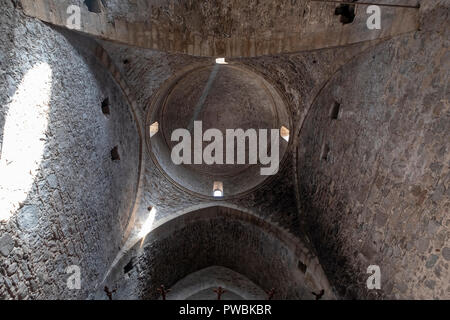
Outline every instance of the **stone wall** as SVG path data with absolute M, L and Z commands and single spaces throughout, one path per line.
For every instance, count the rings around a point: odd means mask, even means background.
M 41 136 L 29 136 L 42 146 L 42 158 L 35 161 L 30 185 L 15 190 L 14 177 L 0 177 L 1 194 L 23 194 L 23 199 L 13 198 L 1 203 L 12 210 L 1 214 L 4 218 L 0 224 L 0 299 L 26 299 L 87 298 L 101 279 L 121 246 L 123 230 L 126 226 L 130 212 L 130 205 L 136 195 L 138 152 L 138 136 L 133 119 L 123 95 L 111 78 L 99 65 L 93 54 L 78 50 L 77 46 L 82 39 L 61 34 L 39 21 L 25 17 L 13 5 L 16 1 L 1 0 L 0 47 L 1 64 L 0 69 L 0 144 L 2 148 L 1 166 L 5 166 L 3 173 L 10 173 L 15 160 L 21 165 L 20 153 L 8 158 L 8 136 L 14 131 L 19 137 L 28 132 L 32 132 L 36 126 L 43 126 Z M 67 289 L 65 268 L 71 265 L 81 266 L 82 290 L 72 290 Z M 48 87 L 48 96 L 41 101 L 36 98 L 45 91 L 32 91 L 43 85 Z M 107 117 L 102 111 L 102 102 L 108 97 L 110 113 Z M 112 161 L 111 150 L 117 145 L 121 161 Z M 35 118 L 34 107 L 41 111 Z M 27 173 L 29 169 L 24 167 L 19 173 Z
M 72 4 L 80 5 L 82 17 L 80 31 L 105 39 L 139 47 L 167 52 L 183 53 L 196 56 L 233 57 L 251 57 L 333 47 L 377 39 L 382 39 L 417 30 L 419 21 L 417 8 L 401 8 L 383 7 L 383 28 L 379 30 L 369 30 L 366 23 L 369 16 L 366 12 L 367 5 L 356 5 L 356 16 L 351 23 L 343 24 L 335 13 L 337 3 L 315 2 L 303 0 L 279 0 L 276 4 L 271 0 L 247 1 L 229 0 L 197 1 L 188 0 L 178 1 L 168 1 L 154 0 L 138 1 L 96 0 L 101 10 L 88 10 L 87 6 L 79 4 L 81 0 L 20 0 L 26 14 L 60 26 L 67 26 L 67 7 Z M 405 4 L 415 6 L 419 0 L 408 0 Z M 396 0 L 384 0 L 389 4 Z
M 153 230 L 146 238 L 135 245 L 112 271 L 106 282 L 109 289 L 118 289 L 114 299 L 158 299 L 157 290 L 163 283 L 168 289 L 190 274 L 212 266 L 220 266 L 228 268 L 243 275 L 266 291 L 276 288 L 277 292 L 276 299 L 313 299 L 312 291 L 317 292 L 325 288 L 326 293 L 323 299 L 333 299 L 335 296 L 317 259 L 305 244 L 283 230 L 251 214 L 232 209 L 220 207 L 213 207 L 190 212 L 172 220 Z M 96 297 L 106 299 L 106 295 L 100 289 Z
M 450 299 L 450 269 L 449 170 L 450 112 L 448 84 L 449 56 L 449 33 L 442 32 L 448 24 L 448 7 L 436 5 L 437 9 L 423 16 L 423 31 L 382 43 L 346 64 L 332 78 L 315 99 L 298 141 L 298 178 L 302 217 L 306 220 L 310 234 L 326 271 L 341 296 L 346 298 L 433 299 Z M 369 265 L 380 265 L 382 273 L 382 290 L 369 292 L 366 288 L 366 270 Z M 335 120 L 332 115 L 335 103 L 341 104 Z

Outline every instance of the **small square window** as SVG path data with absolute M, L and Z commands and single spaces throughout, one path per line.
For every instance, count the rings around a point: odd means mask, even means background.
M 150 137 L 152 137 L 158 133 L 159 131 L 159 124 L 160 123 L 157 122 L 153 123 L 150 127 Z
M 220 198 L 224 196 L 223 182 L 214 182 L 213 194 L 215 198 Z

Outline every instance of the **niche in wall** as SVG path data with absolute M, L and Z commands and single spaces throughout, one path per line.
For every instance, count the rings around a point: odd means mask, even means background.
M 301 261 L 298 261 L 298 267 L 301 272 L 305 274 L 307 270 L 307 266 Z
M 340 4 L 335 10 L 335 15 L 340 16 L 340 22 L 345 25 L 345 24 L 349 24 L 353 22 L 355 18 L 355 5 L 349 4 Z M 357 1 L 353 1 L 351 2 L 355 2 Z
M 119 161 L 120 159 L 119 147 L 117 146 L 115 146 L 111 151 L 111 157 L 112 161 Z

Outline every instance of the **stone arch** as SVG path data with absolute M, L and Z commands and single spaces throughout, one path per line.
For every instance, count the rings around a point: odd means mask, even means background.
M 41 128 L 47 123 L 44 137 L 34 134 L 42 144 L 43 157 L 40 163 L 31 158 L 38 166 L 39 176 L 32 177 L 31 188 L 25 193 L 22 204 L 6 222 L 0 221 L 1 241 L 7 240 L 8 250 L 2 250 L 2 260 L 9 265 L 18 259 L 24 262 L 13 272 L 21 291 L 1 285 L 0 296 L 5 299 L 84 299 L 95 290 L 95 283 L 101 280 L 100 275 L 115 256 L 117 247 L 121 245 L 129 214 L 129 199 L 134 197 L 139 149 L 136 128 L 128 109 L 128 101 L 110 75 L 97 63 L 91 43 L 74 34 L 68 33 L 23 16 L 17 3 L 2 1 L 2 18 L 8 28 L 17 33 L 8 48 L 10 64 L 1 66 L 6 74 L 12 74 L 13 95 L 22 96 L 20 89 L 21 85 L 34 96 L 19 106 L 25 108 L 23 113 L 13 113 L 15 119 L 23 118 L 19 127 L 24 134 L 32 127 Z M 83 281 L 86 281 L 81 290 L 70 290 L 66 285 L 65 268 L 77 264 L 83 271 Z M 122 155 L 123 162 L 115 163 L 110 162 L 110 149 L 120 141 L 126 154 Z M 107 120 L 99 107 L 105 96 L 109 96 L 114 111 Z M 43 106 L 42 119 L 33 115 L 34 103 Z M 2 110 L 21 111 L 8 102 Z M 39 72 L 28 81 L 29 67 Z M 42 277 L 55 279 L 52 283 L 42 282 Z M 31 170 L 23 167 L 25 174 L 29 177 Z M 130 132 L 128 136 L 121 136 L 121 132 Z M 46 68 L 39 67 L 44 61 Z M 1 123 L 2 139 L 4 129 Z M 2 274 L 0 282 L 5 283 Z M 28 55 L 18 54 L 27 51 Z M 5 148 L 3 144 L 2 161 Z M 1 185 L 3 199 L 5 194 Z M 10 238 L 13 246 L 9 247 Z
M 212 266 L 196 272 L 184 278 L 178 282 L 172 287 L 170 292 L 167 297 L 168 300 L 190 300 L 205 299 L 212 300 L 217 298 L 213 290 L 219 287 L 223 288 L 226 292 L 223 298 L 225 300 L 238 298 L 244 300 L 264 300 L 267 294 L 258 286 L 246 277 L 230 269 L 218 266 Z
M 312 293 L 325 289 L 327 299 L 334 299 L 335 295 L 320 265 L 319 261 L 309 246 L 276 225 L 249 213 L 230 208 L 214 206 L 207 208 L 195 210 L 172 219 L 155 228 L 143 241 L 138 243 L 126 253 L 113 269 L 105 282 L 112 287 L 118 287 L 118 297 L 125 298 L 137 297 L 147 299 L 156 299 L 155 288 L 162 284 L 169 287 L 191 274 L 203 269 L 217 265 L 228 268 L 243 275 L 265 290 L 277 288 L 281 299 L 314 299 Z M 136 261 L 136 273 L 129 273 L 129 280 L 123 280 L 123 268 L 133 257 Z

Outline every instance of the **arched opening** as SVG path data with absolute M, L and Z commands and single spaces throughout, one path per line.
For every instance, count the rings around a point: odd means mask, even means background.
M 237 290 L 240 286 L 240 281 L 220 281 L 221 277 L 210 275 L 208 281 L 200 279 L 194 275 L 208 268 L 220 266 L 229 269 L 247 279 L 258 288 L 258 297 L 275 288 L 277 299 L 315 299 L 311 292 L 326 291 L 325 299 L 334 299 L 333 292 L 318 260 L 305 243 L 255 215 L 237 210 L 218 206 L 196 210 L 174 218 L 158 226 L 149 232 L 143 242 L 138 243 L 124 255 L 114 268 L 120 271 L 120 275 L 113 270 L 105 282 L 110 288 L 112 283 L 118 284 L 117 298 L 122 299 L 136 298 L 145 299 L 160 299 L 156 289 L 162 285 L 167 289 L 172 288 L 174 297 L 186 299 L 198 293 L 202 296 L 213 294 L 209 289 L 226 288 L 244 299 L 250 298 L 252 290 Z M 122 277 L 124 269 L 133 257 L 134 267 L 129 271 L 127 281 L 123 281 Z M 105 294 L 99 292 L 100 297 Z
M 259 187 L 279 171 L 275 169 L 283 165 L 288 148 L 288 143 L 280 143 L 278 138 L 274 143 L 270 138 L 272 130 L 281 128 L 283 139 L 289 142 L 289 130 L 286 128 L 291 126 L 291 119 L 283 95 L 262 76 L 239 65 L 231 64 L 217 64 L 204 66 L 176 75 L 166 83 L 157 94 L 149 107 L 146 121 L 147 125 L 158 123 L 159 134 L 155 134 L 156 128 L 146 137 L 152 160 L 160 171 L 170 182 L 187 192 L 203 198 L 214 199 L 221 192 L 224 199 L 239 196 Z M 211 190 L 211 181 L 220 181 L 227 190 Z M 260 147 L 258 137 L 268 132 L 267 146 Z M 271 164 L 262 164 L 261 158 L 264 149 Z M 275 168 L 272 174 L 264 174 L 264 169 Z

